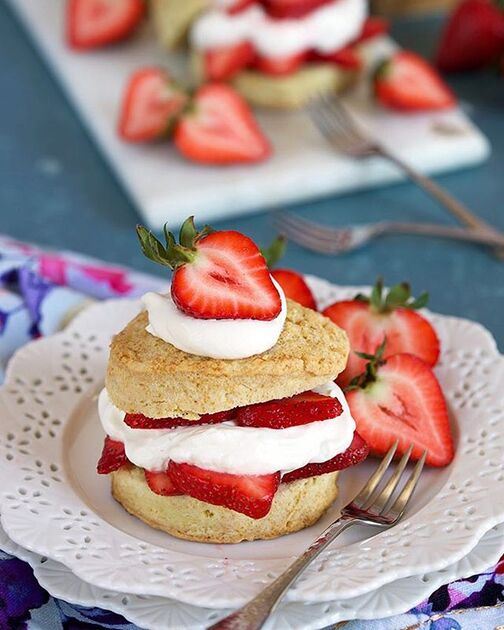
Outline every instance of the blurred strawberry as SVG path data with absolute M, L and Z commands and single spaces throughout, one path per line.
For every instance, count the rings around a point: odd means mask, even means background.
M 295 301 L 307 308 L 317 310 L 316 302 L 312 292 L 301 274 L 293 270 L 287 269 L 272 269 L 285 254 L 286 242 L 284 237 L 278 235 L 268 248 L 262 248 L 261 252 L 265 259 L 271 275 L 281 287 L 286 297 Z
M 442 70 L 447 72 L 473 70 L 486 66 L 495 62 L 504 50 L 504 12 L 502 0 L 462 0 L 449 18 L 442 35 L 436 59 L 436 65 Z

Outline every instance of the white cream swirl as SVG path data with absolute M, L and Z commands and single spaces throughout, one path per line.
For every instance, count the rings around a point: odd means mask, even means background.
M 191 46 L 202 50 L 233 45 L 243 41 L 250 41 L 258 53 L 269 58 L 282 58 L 313 49 L 321 53 L 329 53 L 344 47 L 359 36 L 364 22 L 367 16 L 367 0 L 335 0 L 298 19 L 271 19 L 260 5 L 255 5 L 241 12 L 231 15 L 221 10 L 215 9 L 207 11 L 195 21 L 190 34 Z
M 189 463 L 205 469 L 234 474 L 252 475 L 269 474 L 278 471 L 285 473 L 311 463 L 322 463 L 345 451 L 351 444 L 356 426 L 341 389 L 332 382 L 314 391 L 337 398 L 343 407 L 343 413 L 335 418 L 282 429 L 274 429 L 236 426 L 233 422 L 168 429 L 132 429 L 124 423 L 125 413 L 114 406 L 104 388 L 100 394 L 98 408 L 101 423 L 106 434 L 124 444 L 127 458 L 137 466 L 154 471 L 165 470 L 170 460 L 180 463 Z
M 152 292 L 147 293 L 141 298 L 148 311 L 149 325 L 145 328 L 149 333 L 171 344 L 186 353 L 218 359 L 240 359 L 263 353 L 275 345 L 284 326 L 287 309 L 284 293 L 276 281 L 271 278 L 281 298 L 281 312 L 275 319 L 268 321 L 245 319 L 228 320 L 206 319 L 197 319 L 182 312 L 174 303 L 170 295 L 162 295 Z

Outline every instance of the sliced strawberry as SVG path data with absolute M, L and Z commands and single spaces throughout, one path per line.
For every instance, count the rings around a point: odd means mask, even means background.
M 288 398 L 259 403 L 236 409 L 236 423 L 242 426 L 263 427 L 273 429 L 280 429 L 335 418 L 342 413 L 342 407 L 337 399 L 308 391 Z
M 171 461 L 168 468 L 168 473 L 176 486 L 183 493 L 210 504 L 222 506 L 256 519 L 266 516 L 270 510 L 272 502 L 280 481 L 280 473 L 265 475 L 237 475 L 206 470 L 193 465 Z
M 334 0 L 262 0 L 262 4 L 269 15 L 278 19 L 294 19 L 301 18 L 318 8 L 333 1 Z
M 155 493 L 162 496 L 169 496 L 182 495 L 183 493 L 178 490 L 173 483 L 167 472 L 157 472 L 144 470 L 145 478 L 150 489 Z
M 365 21 L 360 36 L 352 43 L 357 44 L 362 43 L 368 40 L 388 33 L 390 26 L 388 20 L 375 16 L 369 16 Z
M 202 425 L 207 424 L 217 424 L 232 419 L 236 413 L 232 410 L 210 414 L 205 414 L 201 416 L 199 420 L 188 420 L 180 418 L 150 418 L 140 414 L 126 414 L 124 420 L 125 424 L 131 428 L 138 429 L 169 429 L 177 427 L 185 427 Z
M 435 70 L 428 62 L 418 55 L 409 51 L 398 51 L 380 64 L 374 75 L 374 85 L 375 95 L 381 104 L 392 109 L 408 112 L 447 109 L 455 104 L 454 95 Z
M 282 478 L 282 482 L 288 483 L 295 480 L 316 476 L 345 469 L 358 464 L 365 460 L 369 453 L 369 447 L 359 434 L 355 432 L 352 442 L 346 451 L 325 462 L 319 463 L 308 464 L 301 468 L 292 471 L 286 474 Z
M 363 61 L 354 46 L 347 46 L 347 47 L 340 49 L 331 53 L 323 54 L 313 51 L 310 54 L 310 60 L 313 61 L 332 63 L 340 66 L 348 70 L 353 70 L 357 71 L 361 69 L 363 65 Z
M 175 237 L 165 229 L 166 246 L 142 226 L 137 226 L 137 232 L 144 254 L 153 261 L 171 267 L 174 271 L 171 287 L 172 298 L 179 309 L 193 317 L 203 319 L 246 319 L 271 320 L 279 315 L 282 307 L 279 293 L 274 285 L 261 252 L 251 239 L 241 233 L 233 231 L 212 232 L 208 225 L 200 232 L 195 229 L 193 216 L 183 223 L 180 233 L 180 244 L 176 243 Z
M 145 10 L 145 0 L 68 0 L 67 9 L 67 39 L 70 46 L 75 49 L 89 49 L 99 47 L 125 39 L 134 31 L 144 16 Z
M 234 0 L 234 2 L 226 6 L 226 12 L 231 15 L 235 15 L 242 12 L 254 4 L 256 4 L 257 0 Z
M 294 73 L 304 61 L 307 55 L 303 52 L 285 57 L 279 57 L 271 58 L 260 56 L 257 57 L 255 63 L 255 68 L 260 72 L 277 76 L 288 75 Z
M 131 142 L 143 142 L 153 140 L 166 133 L 185 106 L 188 99 L 185 93 L 173 84 L 166 72 L 157 68 L 144 68 L 134 73 L 129 80 L 122 103 L 118 128 L 119 135 L 125 140 Z
M 397 455 L 403 454 L 413 443 L 412 459 L 419 459 L 427 448 L 428 453 L 426 463 L 432 466 L 445 466 L 453 460 L 454 448 L 446 403 L 440 386 L 431 368 L 424 361 L 410 354 L 398 354 L 376 364 L 374 378 L 367 375 L 357 388 L 347 392 L 346 397 L 357 426 L 358 432 L 369 445 L 372 453 L 382 456 L 388 451 L 395 441 L 399 440 Z
M 313 294 L 307 284 L 302 275 L 292 270 L 286 269 L 276 269 L 271 272 L 272 277 L 275 279 L 282 288 L 286 297 L 295 301 L 307 308 L 317 310 L 317 306 Z
M 226 164 L 264 161 L 270 154 L 271 150 L 268 142 L 260 130 L 248 105 L 239 94 L 230 87 L 222 84 L 209 84 L 202 87 L 195 93 L 193 110 L 184 115 L 177 125 L 175 132 L 175 144 L 184 157 L 190 160 L 210 164 Z
M 396 285 L 385 298 L 382 293 L 382 286 L 380 280 L 373 291 L 371 301 L 364 298 L 337 302 L 325 309 L 323 313 L 346 332 L 349 338 L 351 350 L 345 370 L 337 379 L 339 384 L 344 387 L 356 376 L 364 370 L 366 360 L 358 356 L 356 352 L 374 354 L 386 337 L 385 357 L 404 352 L 414 354 L 433 366 L 437 363 L 440 351 L 439 339 L 433 327 L 427 320 L 414 310 L 426 304 L 427 298 L 426 293 L 416 301 L 411 301 L 409 287 L 405 285 Z
M 455 7 L 444 28 L 436 58 L 436 64 L 442 70 L 447 72 L 473 70 L 492 64 L 504 50 L 504 12 L 502 4 L 494 0 L 461 0 Z
M 116 441 L 107 436 L 104 441 L 102 453 L 97 465 L 97 470 L 98 474 L 108 474 L 115 471 L 128 462 L 125 452 L 124 446 L 122 442 Z
M 254 60 L 255 54 L 254 49 L 251 43 L 245 41 L 234 45 L 206 50 L 204 57 L 204 69 L 206 79 L 212 81 L 226 81 L 231 79 L 239 72 L 250 64 Z

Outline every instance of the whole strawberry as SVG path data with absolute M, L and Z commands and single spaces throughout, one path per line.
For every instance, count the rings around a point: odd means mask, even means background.
M 500 0 L 462 0 L 449 18 L 442 35 L 436 59 L 437 66 L 443 71 L 450 72 L 472 70 L 484 67 L 495 62 L 504 50 L 504 3 Z
M 412 299 L 410 287 L 407 283 L 401 283 L 391 288 L 387 293 L 384 289 L 382 280 L 379 278 L 369 297 L 359 294 L 352 300 L 339 301 L 326 308 L 322 313 L 347 332 L 352 352 L 349 357 L 346 369 L 338 378 L 338 383 L 343 387 L 364 370 L 366 362 L 358 353 L 374 354 L 387 337 L 386 357 L 394 354 L 407 352 L 419 357 L 431 366 L 435 365 L 438 359 L 440 350 L 438 337 L 431 324 L 416 311 L 425 306 L 428 300 L 428 294 L 424 293 L 416 299 Z

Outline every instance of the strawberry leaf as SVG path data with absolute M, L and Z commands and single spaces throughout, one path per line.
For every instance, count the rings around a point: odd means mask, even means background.
M 398 308 L 406 308 L 416 310 L 422 308 L 427 304 L 429 297 L 428 293 L 424 292 L 415 300 L 411 295 L 411 289 L 409 284 L 405 282 L 400 283 L 394 286 L 385 294 L 383 283 L 383 279 L 379 277 L 374 286 L 369 297 L 360 293 L 356 295 L 354 299 L 363 302 L 370 304 L 373 311 L 380 314 L 389 313 Z
M 386 361 L 383 357 L 385 351 L 386 341 L 386 336 L 383 340 L 374 355 L 362 352 L 354 352 L 358 356 L 367 360 L 368 360 L 364 372 L 354 377 L 345 389 L 345 392 L 351 391 L 357 389 L 364 389 L 369 385 L 376 382 L 378 370 L 380 366 L 384 365 Z
M 422 292 L 419 297 L 412 302 L 408 304 L 408 308 L 415 310 L 417 310 L 425 307 L 427 304 L 429 300 L 429 294 L 426 292 Z
M 398 307 L 405 306 L 411 296 L 411 290 L 409 284 L 404 282 L 394 286 L 390 290 L 386 297 L 384 305 L 386 309 L 393 309 Z
M 194 222 L 194 215 L 185 220 L 181 227 L 179 234 L 179 241 L 182 246 L 190 249 L 193 248 L 197 232 Z
M 278 235 L 267 248 L 261 248 L 261 253 L 263 256 L 270 271 L 278 262 L 278 261 L 284 257 L 287 245 L 287 242 L 284 236 Z

